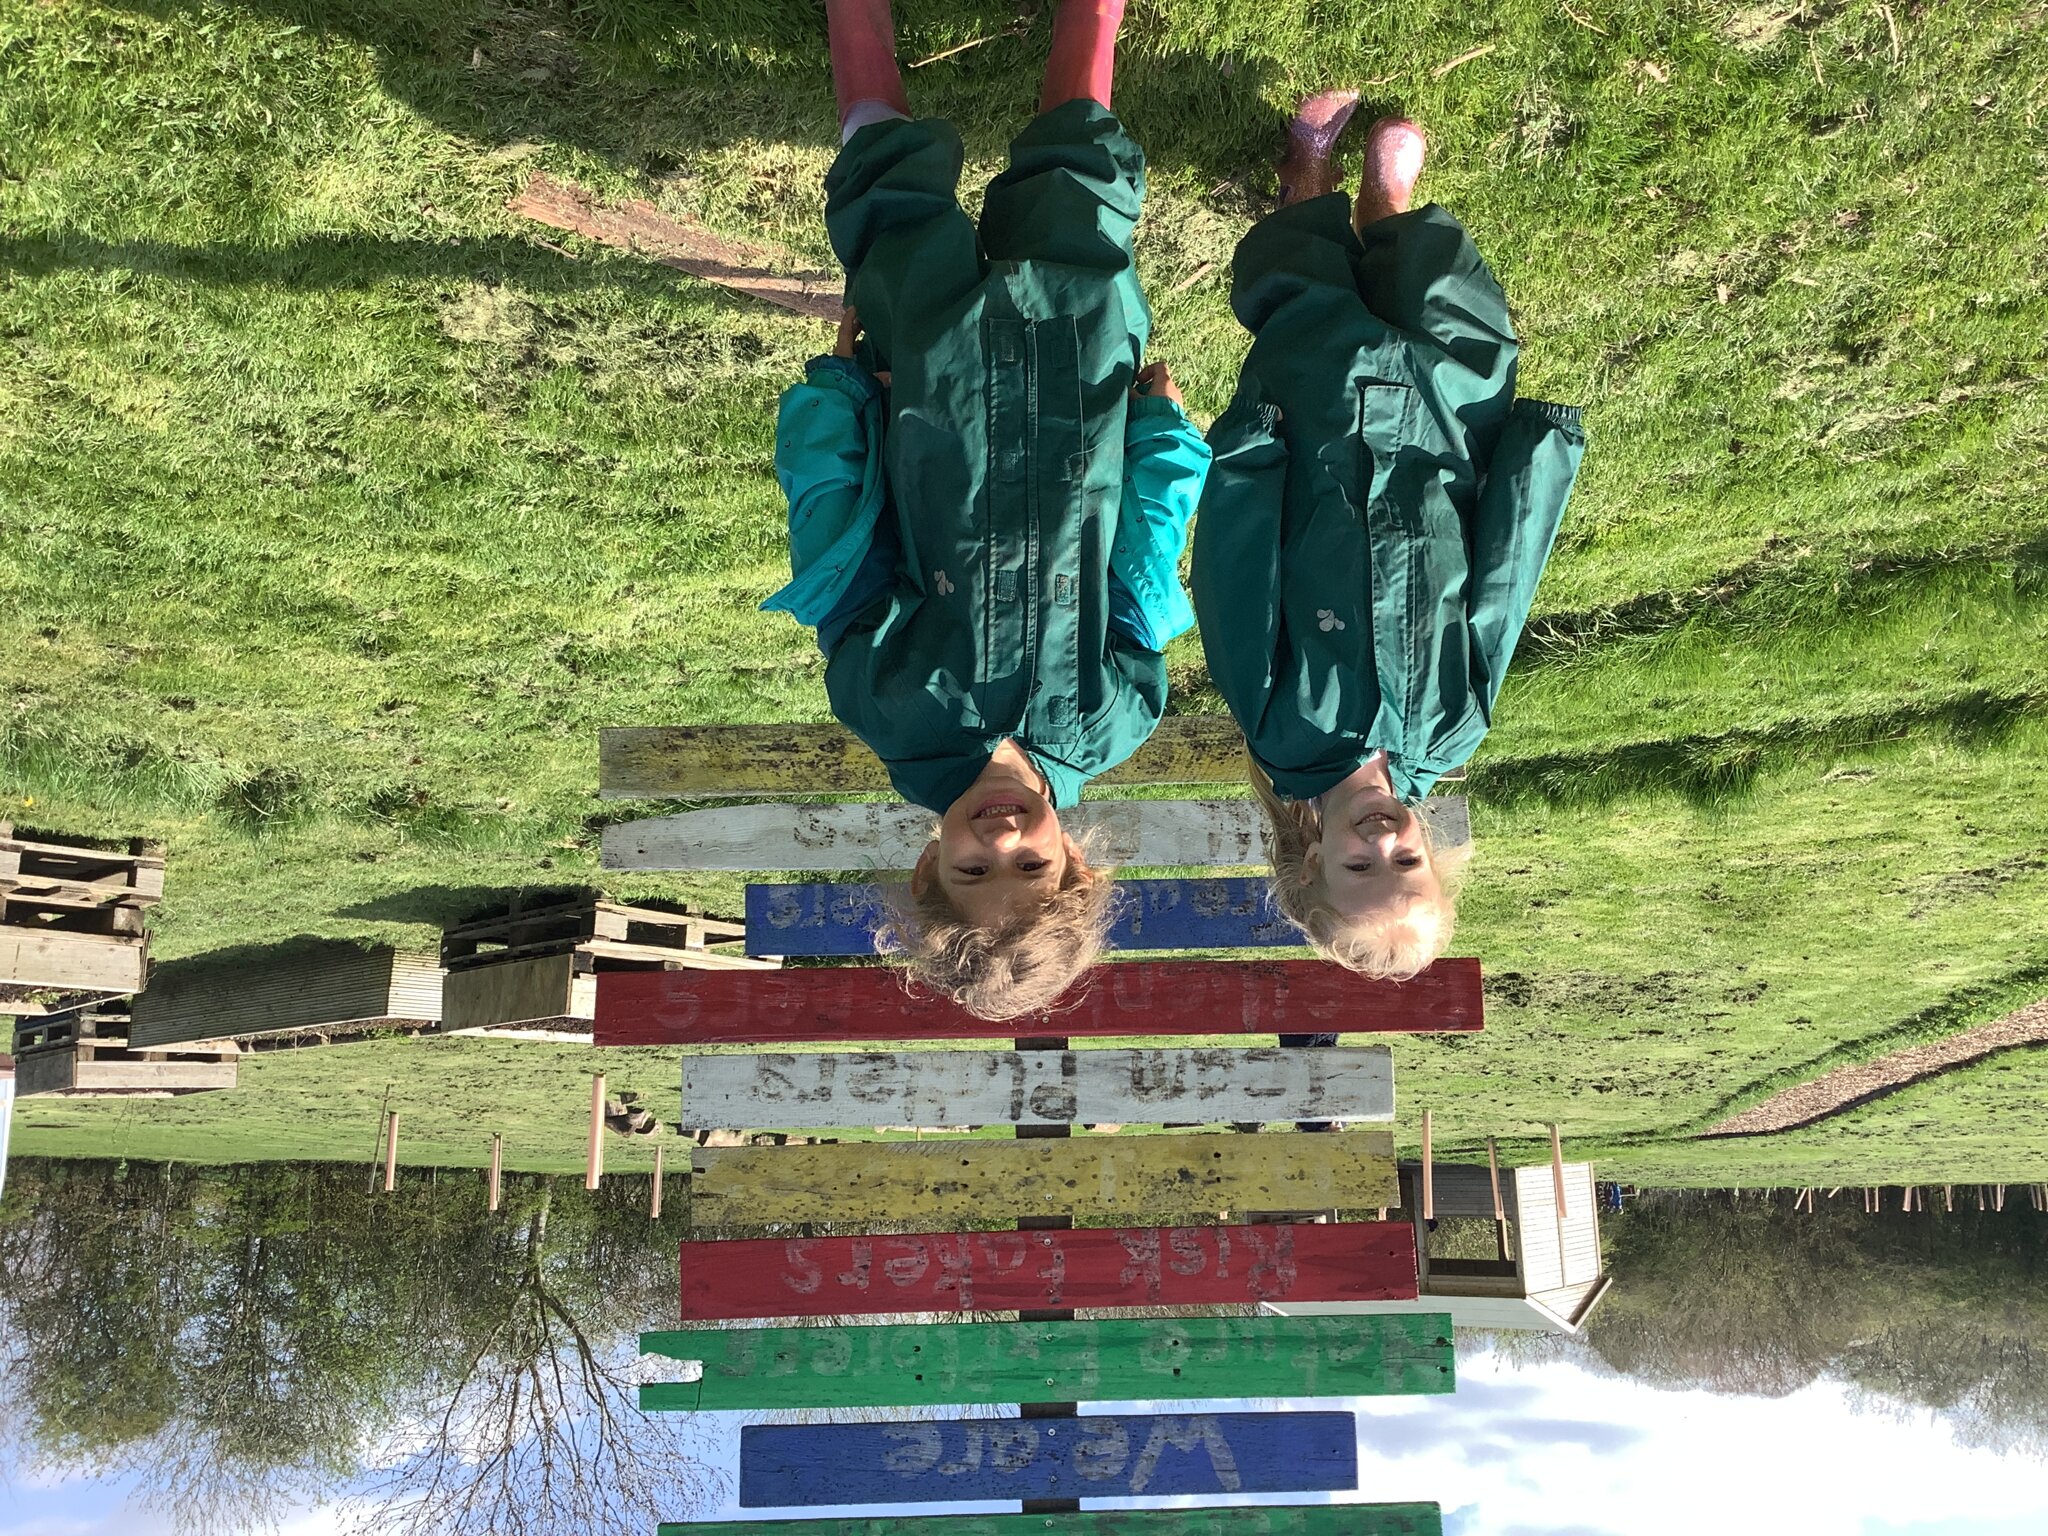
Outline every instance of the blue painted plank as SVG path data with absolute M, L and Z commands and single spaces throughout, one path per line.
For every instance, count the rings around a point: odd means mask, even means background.
M 1119 882 L 1119 904 L 1107 946 L 1113 949 L 1177 950 L 1289 947 L 1305 944 L 1299 933 L 1270 907 L 1264 876 L 1174 879 L 1138 879 Z M 808 884 L 749 884 L 746 893 L 746 950 L 751 955 L 850 957 L 873 954 L 873 934 L 885 911 L 885 888 L 874 884 L 812 883 Z
M 1088 1416 L 1074 1419 L 980 1419 L 804 1425 L 749 1425 L 742 1428 L 739 1504 L 747 1508 L 834 1506 L 861 1504 L 1347 1490 L 1357 1485 L 1356 1428 L 1351 1412 Z

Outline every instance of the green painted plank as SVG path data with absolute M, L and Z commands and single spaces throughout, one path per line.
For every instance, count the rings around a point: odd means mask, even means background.
M 1445 1314 L 1326 1317 L 1197 1317 L 1018 1323 L 787 1327 L 650 1332 L 641 1336 L 642 1352 L 704 1363 L 699 1381 L 647 1383 L 639 1389 L 642 1410 L 672 1410 L 1009 1403 L 1019 1401 L 1106 1401 L 1449 1393 L 1455 1385 L 1451 1322 Z
M 1154 1509 L 1020 1515 L 858 1518 L 660 1524 L 658 1536 L 1442 1536 L 1441 1508 L 1433 1503 Z

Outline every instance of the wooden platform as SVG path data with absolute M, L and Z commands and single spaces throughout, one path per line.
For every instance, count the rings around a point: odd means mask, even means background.
M 503 913 L 450 927 L 443 933 L 441 955 L 446 973 L 439 1033 L 501 1035 L 512 1038 L 589 1039 L 597 1002 L 597 976 L 600 971 L 695 969 L 761 970 L 779 968 L 779 959 L 749 956 L 735 947 L 744 938 L 744 924 L 711 918 L 693 909 L 677 911 L 621 904 L 595 896 L 526 909 L 515 905 Z
M 1388 1047 L 1333 1049 L 1139 1049 L 696 1054 L 685 1057 L 681 1128 L 820 1128 L 880 1125 L 940 1129 L 954 1126 L 1205 1123 L 1285 1121 L 1391 1121 L 1394 1116 L 1394 1074 Z
M 602 833 L 602 866 L 620 870 L 837 872 L 851 870 L 909 870 L 927 841 L 936 817 L 923 807 L 877 803 L 813 806 L 756 803 L 731 805 L 610 825 Z M 1062 825 L 1076 837 L 1094 834 L 1103 861 L 1133 868 L 1264 868 L 1262 817 L 1255 800 L 1244 799 L 1089 801 L 1062 812 Z M 1434 796 L 1421 805 L 1440 844 L 1454 846 L 1470 842 L 1468 810 L 1462 796 Z
M 1447 957 L 1408 982 L 1373 981 L 1319 960 L 1133 961 L 1103 965 L 1060 1011 L 1041 1020 L 985 1021 L 943 1000 L 908 994 L 899 976 L 885 967 L 799 968 L 760 973 L 668 972 L 617 973 L 600 977 L 595 1037 L 599 1045 L 784 1044 L 1006 1039 L 1036 1034 L 1082 1037 L 1307 1033 L 1478 1031 L 1485 1021 L 1481 972 L 1477 959 Z
M 988 1310 L 1233 1305 L 1265 1303 L 1413 1301 L 1418 1296 L 1417 1251 L 1411 1223 L 1398 1222 L 1234 1225 L 903 1234 L 684 1242 L 680 1250 L 681 1319 L 690 1322 L 819 1314 L 841 1316 Z
M 1020 1140 L 952 1139 L 917 1142 L 874 1142 L 694 1151 L 690 1201 L 692 1224 L 705 1227 L 792 1222 L 873 1221 L 945 1221 L 1077 1211 L 1122 1218 L 1215 1217 L 1242 1212 L 1398 1205 L 1391 1132 L 1365 1127 L 1328 1134 L 1152 1134 Z
M 1202 1317 L 691 1330 L 642 1334 L 641 1352 L 701 1365 L 697 1380 L 648 1382 L 639 1388 L 639 1407 L 650 1411 L 917 1406 L 1062 1400 L 1133 1401 L 1443 1394 L 1456 1386 L 1450 1318 L 1414 1314 L 1352 1318 Z

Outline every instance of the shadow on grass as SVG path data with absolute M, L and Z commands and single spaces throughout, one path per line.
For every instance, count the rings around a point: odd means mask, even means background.
M 384 90 L 442 127 L 488 146 L 535 138 L 573 146 L 628 170 L 665 175 L 690 151 L 755 138 L 829 146 L 838 138 L 822 8 L 812 0 L 525 0 L 239 0 L 236 9 L 323 36 L 344 38 L 371 51 Z M 1050 36 L 1052 0 L 977 0 L 969 5 L 918 0 L 898 6 L 899 55 L 915 110 L 953 118 L 974 154 L 996 153 L 1029 120 Z M 1278 151 L 1283 118 L 1262 100 L 1260 63 L 1148 48 L 1128 30 L 1117 79 L 1117 109 L 1158 164 L 1187 165 L 1226 179 L 1269 161 Z M 133 9 L 167 20 L 200 17 L 197 0 L 134 0 Z
M 251 285 L 300 290 L 360 290 L 392 277 L 494 282 L 509 280 L 528 293 L 568 293 L 601 287 L 673 282 L 677 274 L 647 261 L 570 261 L 529 241 L 503 237 L 428 242 L 351 236 L 317 236 L 269 248 L 225 244 L 187 245 L 147 240 L 106 241 L 69 233 L 56 236 L 0 236 L 0 273 L 36 275 L 63 269 L 125 272 L 221 287 Z
M 503 914 L 516 898 L 527 911 L 580 900 L 600 898 L 605 894 L 593 885 L 561 885 L 486 887 L 435 884 L 389 893 L 335 911 L 335 917 L 364 921 L 393 922 L 449 927 Z
M 1896 746 L 1919 738 L 1978 747 L 1991 747 L 2022 724 L 2048 714 L 2048 695 L 2030 692 L 2007 694 L 1975 689 L 1940 702 L 1812 720 L 1790 720 L 1764 729 L 1692 734 L 1592 750 L 1474 763 L 1467 791 L 1476 798 L 1501 804 L 1541 802 L 1560 807 L 1602 806 L 1647 792 L 1669 793 L 1708 808 L 1737 800 L 1768 773 L 1841 754 Z

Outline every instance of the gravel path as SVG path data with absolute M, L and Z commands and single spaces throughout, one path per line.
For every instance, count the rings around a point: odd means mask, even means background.
M 1704 1131 L 1703 1137 L 1749 1136 L 1799 1128 L 1824 1119 L 1862 1103 L 2014 1046 L 2048 1043 L 2048 999 L 1997 1020 L 1934 1043 L 1901 1050 L 1868 1063 L 1837 1069 L 1785 1091 Z

